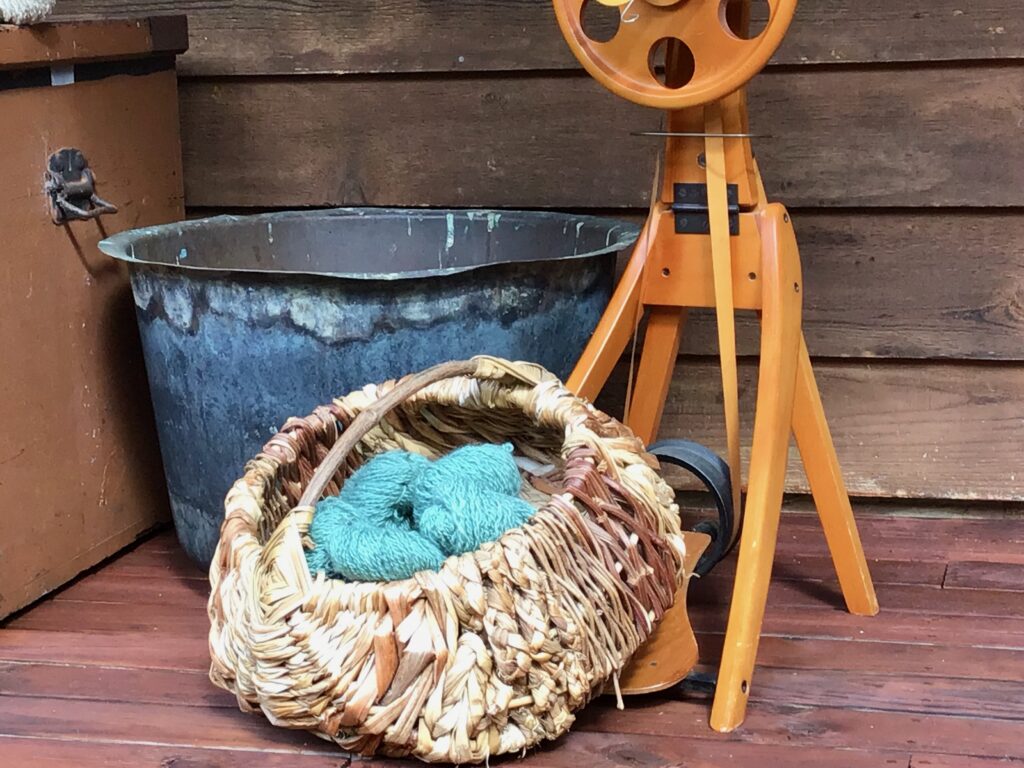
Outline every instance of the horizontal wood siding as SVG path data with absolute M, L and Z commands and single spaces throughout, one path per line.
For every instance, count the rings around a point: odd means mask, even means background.
M 803 310 L 804 329 L 812 356 L 920 359 L 1024 360 L 1024 217 L 1016 212 L 999 213 L 986 210 L 929 212 L 916 210 L 846 212 L 808 209 L 797 211 L 793 217 L 800 245 L 806 289 Z M 714 349 L 716 333 L 711 312 L 695 313 L 687 331 L 685 350 L 694 353 Z M 740 354 L 755 355 L 758 349 L 757 322 L 746 313 L 737 322 Z
M 801 0 L 792 30 L 770 66 L 749 88 L 755 145 L 770 195 L 793 209 L 805 265 L 805 326 L 851 491 L 858 496 L 1020 502 L 1024 496 L 1024 145 L 1024 20 L 1017 0 L 912 0 Z M 186 195 L 191 212 L 347 205 L 585 209 L 638 220 L 647 205 L 659 143 L 629 133 L 660 127 L 660 114 L 614 98 L 584 76 L 566 50 L 547 1 L 519 0 L 255 2 L 251 0 L 60 0 L 57 13 L 75 16 L 189 12 L 192 50 L 180 61 Z M 720 395 L 714 366 L 715 332 L 709 313 L 693 313 L 665 419 L 663 435 L 689 436 L 721 447 Z M 755 318 L 741 317 L 738 328 L 748 437 L 758 344 Z M 807 490 L 794 462 L 787 488 Z
M 581 74 L 516 74 L 477 77 L 405 77 L 202 79 L 182 84 L 187 193 L 191 204 L 244 206 L 393 205 L 516 207 L 646 207 L 659 142 L 629 133 L 659 128 L 662 114 L 615 98 Z M 806 69 L 765 73 L 751 86 L 751 120 L 754 131 L 771 135 L 755 143 L 769 195 L 793 207 L 845 207 L 1024 206 L 1024 66 L 889 70 Z
M 861 497 L 934 498 L 986 501 L 1003 500 L 1024 501 L 1024 411 L 1021 407 L 1021 395 L 1024 390 L 1024 367 L 921 363 L 817 360 L 815 369 L 836 447 L 850 492 Z M 683 359 L 677 368 L 663 418 L 661 437 L 683 436 L 705 443 L 725 455 L 725 441 L 717 361 Z M 748 466 L 750 437 L 757 386 L 755 361 L 743 360 L 739 372 L 744 464 Z M 804 493 L 809 491 L 794 445 L 791 449 L 787 491 Z M 602 400 L 610 412 L 620 413 L 625 365 Z
M 438 0 L 434 2 L 326 0 L 315 2 L 240 0 L 61 0 L 56 8 L 60 15 L 129 15 L 187 12 L 193 29 L 192 48 L 182 62 L 186 74 L 243 75 L 314 73 L 441 72 L 576 69 L 576 64 L 560 37 L 551 5 L 543 0 Z M 1024 57 L 1024 24 L 1017 0 L 942 0 L 899 3 L 888 0 L 801 0 L 796 20 L 774 63 L 785 65 L 915 62 L 978 59 L 1018 59 Z

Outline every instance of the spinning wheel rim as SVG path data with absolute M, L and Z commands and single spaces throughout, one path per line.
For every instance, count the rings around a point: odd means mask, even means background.
M 604 43 L 591 39 L 583 29 L 582 14 L 588 0 L 553 0 L 557 20 L 563 35 L 574 55 L 590 75 L 612 92 L 634 103 L 662 109 L 678 109 L 709 103 L 738 90 L 764 67 L 781 43 L 794 15 L 797 0 L 767 0 L 771 15 L 763 30 L 749 39 L 740 38 L 731 31 L 725 21 L 726 0 L 680 0 L 666 4 L 663 0 L 633 0 L 622 12 L 635 15 L 632 22 L 623 21 L 614 37 Z M 694 56 L 694 69 L 691 80 L 677 88 L 668 87 L 657 80 L 649 67 L 648 54 L 658 42 L 667 39 L 679 40 Z

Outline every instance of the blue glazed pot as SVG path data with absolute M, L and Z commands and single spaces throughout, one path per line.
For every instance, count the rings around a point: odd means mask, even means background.
M 213 555 L 223 515 L 223 497 L 245 465 L 290 416 L 305 416 L 316 406 L 369 383 L 399 377 L 442 361 L 486 354 L 540 363 L 560 376 L 567 377 L 611 296 L 616 253 L 636 241 L 636 228 L 620 221 L 546 212 L 340 209 L 325 211 L 276 213 L 244 217 L 224 216 L 121 233 L 99 243 L 105 253 L 128 262 L 174 521 L 182 546 L 195 561 L 206 566 Z

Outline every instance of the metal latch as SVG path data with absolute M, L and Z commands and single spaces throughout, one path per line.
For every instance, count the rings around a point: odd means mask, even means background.
M 673 187 L 673 201 L 671 209 L 675 214 L 675 233 L 680 234 L 710 234 L 710 229 L 707 185 L 698 183 L 675 183 Z M 738 184 L 727 184 L 727 197 L 730 235 L 735 236 L 739 235 L 739 217 Z
M 105 214 L 117 212 L 117 207 L 99 197 L 95 191 L 95 178 L 82 152 L 75 148 L 64 148 L 51 155 L 48 160 L 48 166 L 45 173 L 45 189 L 50 199 L 51 216 L 55 224 L 63 224 L 69 221 L 95 219 Z

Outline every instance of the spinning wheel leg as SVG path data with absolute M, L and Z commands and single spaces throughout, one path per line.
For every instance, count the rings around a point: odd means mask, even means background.
M 805 341 L 801 339 L 793 417 L 793 428 L 811 489 L 848 609 L 852 613 L 859 615 L 876 615 L 879 609 L 877 599 L 819 394 Z
M 627 425 L 647 446 L 655 441 L 674 371 L 687 311 L 680 307 L 653 307 L 649 314 L 642 355 L 631 402 L 628 411 Z
M 611 299 L 581 357 L 566 384 L 568 389 L 584 399 L 594 400 L 606 382 L 635 330 L 638 313 L 642 310 L 640 301 L 642 280 L 653 224 L 648 220 L 639 236 L 629 261 Z
M 746 504 L 735 582 L 711 722 L 716 731 L 731 731 L 743 722 L 770 582 L 783 494 L 801 338 L 801 273 L 795 239 L 782 206 L 771 205 L 764 212 L 762 262 L 762 338 L 757 400 Z

